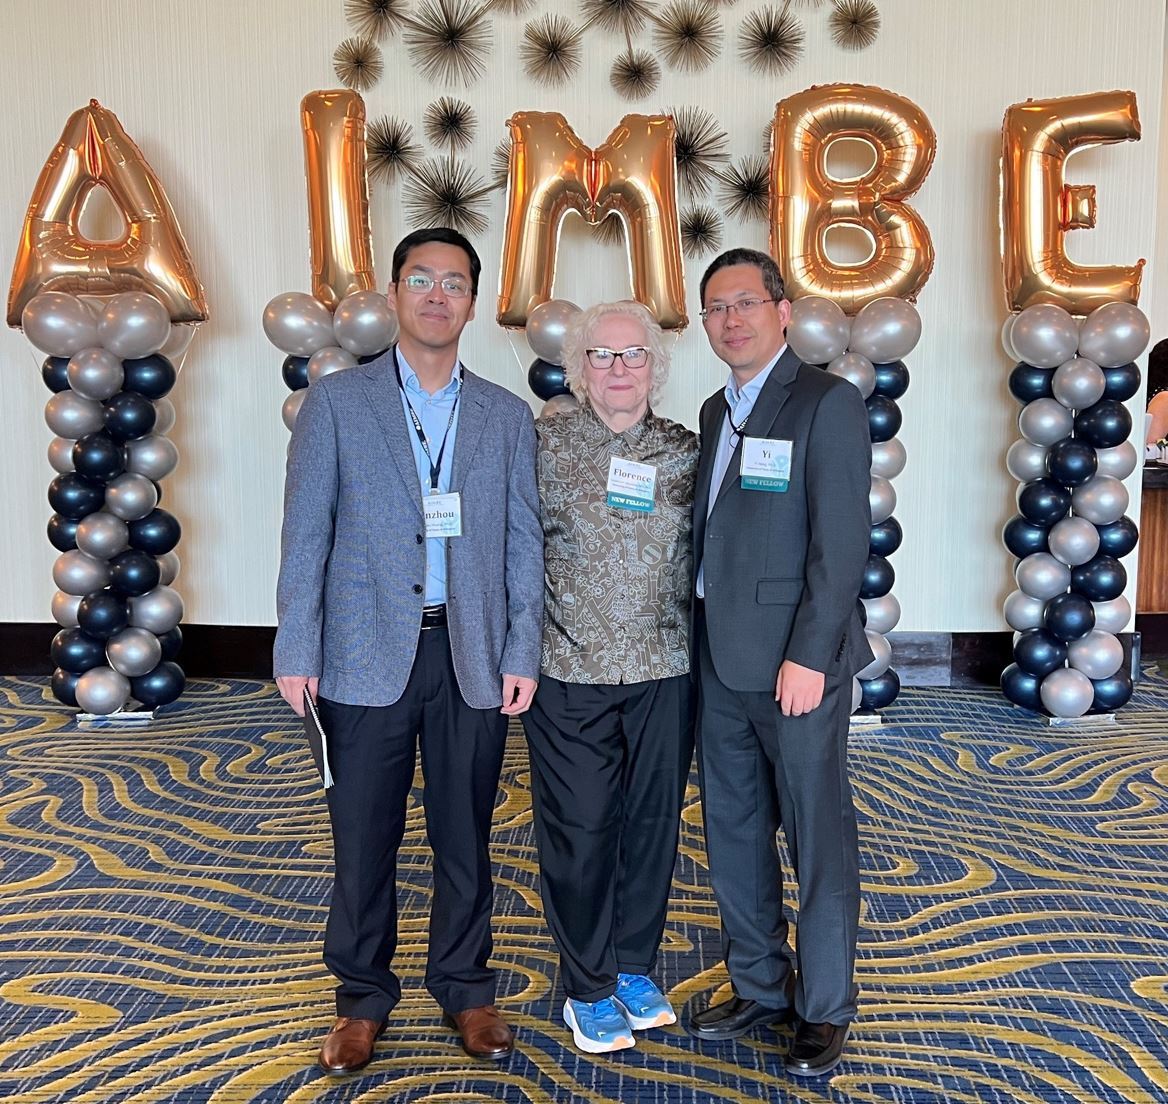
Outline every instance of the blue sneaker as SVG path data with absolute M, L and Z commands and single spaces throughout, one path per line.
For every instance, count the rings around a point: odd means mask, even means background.
M 571 1028 L 576 1046 L 582 1051 L 595 1054 L 610 1052 L 633 1047 L 635 1042 L 629 1022 L 611 997 L 594 1003 L 566 999 L 563 1010 L 563 1018 L 566 1025 Z
M 668 1000 L 647 976 L 620 973 L 614 997 L 616 1002 L 624 1012 L 628 1023 L 637 1031 L 676 1023 L 676 1016 Z

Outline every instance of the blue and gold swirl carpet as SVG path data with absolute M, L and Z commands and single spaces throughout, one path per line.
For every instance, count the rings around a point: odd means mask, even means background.
M 510 741 L 496 818 L 496 958 L 505 978 L 500 1002 L 519 1031 L 518 1052 L 505 1066 L 475 1063 L 458 1050 L 421 985 L 430 871 L 420 805 L 413 806 L 402 861 L 401 973 L 407 990 L 372 1066 L 352 1079 L 326 1078 L 313 1066 L 319 1037 L 331 1021 L 332 985 L 318 958 L 331 869 L 327 825 L 311 762 L 293 719 L 265 683 L 197 682 L 148 729 L 78 728 L 38 681 L 0 679 L 0 1100 L 30 1104 L 224 1104 L 405 1101 L 564 1101 L 672 1104 L 747 1100 L 947 1102 L 1155 1102 L 1168 1100 L 1168 682 L 1152 671 L 1117 723 L 1050 728 L 988 691 L 908 690 L 889 711 L 889 726 L 853 737 L 852 762 L 860 811 L 865 894 L 858 973 L 863 1003 L 845 1061 L 830 1078 L 795 1083 L 781 1072 L 784 1036 L 766 1031 L 738 1043 L 698 1045 L 677 1029 L 641 1036 L 636 1049 L 602 1059 L 577 1054 L 560 1022 L 556 956 L 540 915 L 525 752 L 519 735 Z M 695 787 L 691 787 L 660 973 L 676 1005 L 723 982 L 716 915 L 706 875 Z

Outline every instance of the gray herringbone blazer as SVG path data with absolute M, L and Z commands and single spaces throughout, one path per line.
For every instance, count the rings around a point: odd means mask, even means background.
M 354 705 L 391 705 L 402 695 L 415 657 L 424 600 L 425 552 L 421 490 L 390 351 L 372 362 L 320 378 L 309 390 L 294 428 L 288 461 L 277 602 L 279 623 L 274 648 L 274 674 L 318 676 L 323 697 Z M 476 709 L 500 706 L 502 673 L 538 678 L 543 606 L 543 549 L 535 471 L 536 440 L 531 410 L 519 397 L 466 371 L 454 448 L 451 490 L 461 492 L 463 536 L 447 540 L 448 618 L 453 662 L 463 700 Z

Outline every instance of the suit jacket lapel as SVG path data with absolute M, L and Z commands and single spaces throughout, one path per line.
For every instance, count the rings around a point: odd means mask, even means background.
M 395 373 L 396 344 L 389 351 L 363 367 L 367 380 L 365 385 L 371 408 L 381 428 L 391 454 L 405 487 L 419 514 L 423 517 L 423 505 L 413 450 L 409 435 L 412 430 L 407 424 Z
M 461 491 L 479 442 L 487 422 L 487 413 L 490 405 L 486 390 L 480 379 L 464 367 L 463 385 L 455 440 L 451 484 L 451 491 Z

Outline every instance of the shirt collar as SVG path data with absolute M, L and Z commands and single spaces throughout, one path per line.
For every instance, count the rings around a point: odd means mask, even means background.
M 765 368 L 739 389 L 732 371 L 725 389 L 726 400 L 736 408 L 740 401 L 747 400 L 752 407 L 761 390 L 776 364 L 787 348 L 785 342 Z
M 408 391 L 416 395 L 423 395 L 427 398 L 448 398 L 457 393 L 461 376 L 461 363 L 457 358 L 452 369 L 450 382 L 432 396 L 425 392 L 421 385 L 416 373 L 410 365 L 399 347 L 395 347 L 397 362 L 400 370 L 403 387 Z
M 640 420 L 619 433 L 615 433 L 598 415 L 590 403 L 584 402 L 582 408 L 588 418 L 594 425 L 594 429 L 600 432 L 604 439 L 624 438 L 635 444 L 639 443 L 649 429 L 649 425 L 654 416 L 651 407 L 647 408 L 646 412 Z

